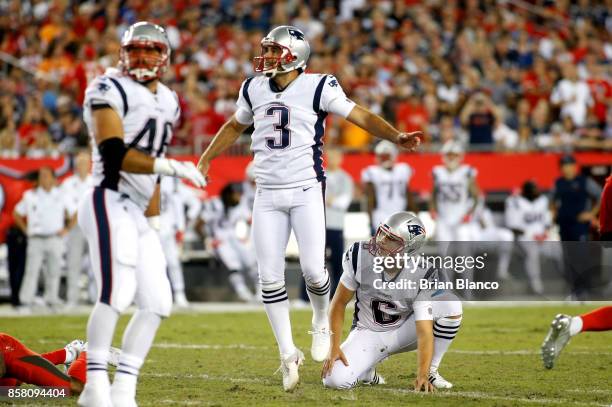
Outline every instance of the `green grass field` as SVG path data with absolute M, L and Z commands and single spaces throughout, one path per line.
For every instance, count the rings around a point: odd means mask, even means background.
M 274 340 L 264 312 L 193 314 L 176 314 L 163 323 L 139 380 L 138 401 L 140 406 L 282 406 L 291 404 L 307 406 L 350 405 L 393 406 L 397 405 L 444 406 L 517 406 L 521 405 L 608 406 L 612 404 L 612 332 L 583 334 L 574 338 L 553 370 L 546 372 L 540 361 L 539 348 L 552 317 L 559 312 L 578 314 L 594 307 L 543 306 L 507 308 L 466 308 L 462 329 L 443 362 L 440 372 L 456 385 L 451 391 L 440 391 L 432 395 L 415 394 L 410 390 L 416 366 L 416 357 L 414 353 L 395 356 L 382 363 L 378 371 L 388 380 L 386 385 L 375 387 L 363 387 L 348 391 L 325 390 L 320 381 L 320 365 L 308 359 L 310 340 L 308 333 L 311 312 L 303 311 L 291 312 L 296 344 L 308 355 L 301 372 L 301 383 L 294 393 L 287 394 L 282 391 L 280 373 L 273 375 L 279 364 Z M 17 337 L 35 351 L 45 351 L 62 346 L 74 338 L 84 338 L 86 317 L 47 316 L 43 317 L 1 318 L 0 329 Z M 18 405 L 75 405 L 75 399 L 54 402 L 37 400 Z M 120 333 L 127 322 L 128 316 L 121 318 Z M 115 335 L 117 347 L 121 336 Z M 350 323 L 347 312 L 347 329 Z

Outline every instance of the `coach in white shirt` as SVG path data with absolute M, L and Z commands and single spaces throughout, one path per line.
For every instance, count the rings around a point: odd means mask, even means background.
M 39 171 L 37 187 L 26 192 L 21 200 L 16 206 L 14 212 L 15 223 L 28 237 L 25 274 L 19 294 L 21 303 L 27 306 L 32 304 L 37 290 L 40 271 L 42 264 L 46 259 L 46 268 L 43 274 L 45 282 L 44 299 L 48 305 L 58 305 L 60 301 L 58 296 L 61 271 L 61 261 L 64 248 L 63 238 L 70 227 L 74 225 L 74 218 L 69 216 L 68 207 L 60 189 L 56 187 L 56 180 L 52 169 L 48 167 L 42 167 Z
M 75 226 L 70 229 L 66 241 L 66 260 L 67 272 L 66 276 L 67 284 L 66 300 L 68 305 L 77 305 L 79 297 L 79 279 L 82 266 L 83 260 L 87 252 L 87 241 L 80 228 Z M 75 157 L 75 173 L 71 176 L 65 179 L 61 186 L 62 194 L 66 200 L 70 216 L 74 218 L 73 222 L 76 222 L 77 210 L 81 199 L 85 194 L 93 185 L 90 173 L 91 165 L 91 158 L 89 152 L 85 151 L 81 151 Z

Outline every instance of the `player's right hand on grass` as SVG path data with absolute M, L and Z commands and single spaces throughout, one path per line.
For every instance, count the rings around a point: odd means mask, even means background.
M 205 178 L 192 162 L 186 161 L 179 161 L 171 159 L 161 158 L 156 158 L 154 164 L 154 173 L 186 179 L 195 185 L 195 186 L 203 188 L 207 185 Z
M 348 366 L 349 364 L 344 354 L 340 348 L 334 348 L 332 347 L 328 356 L 323 363 L 323 367 L 321 375 L 321 378 L 325 378 L 331 374 L 334 364 L 336 360 L 341 360 L 345 366 Z
M 418 375 L 414 382 L 414 390 L 417 392 L 425 391 L 423 392 L 428 393 L 436 391 L 432 383 L 430 383 L 427 375 Z

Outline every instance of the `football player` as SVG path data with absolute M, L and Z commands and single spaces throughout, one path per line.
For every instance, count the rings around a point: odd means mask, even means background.
M 185 287 L 179 247 L 186 228 L 187 219 L 193 219 L 197 217 L 200 211 L 201 205 L 199 200 L 192 190 L 175 177 L 162 177 L 160 184 L 160 196 L 161 200 L 160 217 L 160 238 L 168 268 L 168 276 L 172 287 L 174 304 L 178 307 L 184 308 L 189 306 L 185 293 Z M 187 206 L 187 216 L 184 210 Z
M 545 368 L 552 369 L 561 352 L 569 342 L 571 338 L 583 332 L 592 331 L 608 331 L 612 330 L 612 306 L 605 306 L 579 316 L 572 317 L 564 314 L 558 314 L 553 320 L 549 331 L 541 347 L 541 355 Z
M 204 203 L 201 219 L 205 226 L 206 236 L 210 238 L 211 245 L 216 257 L 222 262 L 229 272 L 229 281 L 235 292 L 242 301 L 249 302 L 259 301 L 260 292 L 257 276 L 257 263 L 254 255 L 244 240 L 240 239 L 236 232 L 239 222 L 247 223 L 251 222 L 251 213 L 242 201 L 241 184 L 231 183 L 225 186 L 220 193 L 220 197 L 211 199 Z M 245 274 L 249 276 L 254 282 L 256 292 L 255 296 L 246 285 Z
M 13 387 L 18 386 L 24 383 L 40 386 L 65 388 L 74 393 L 80 393 L 86 380 L 85 357 L 85 344 L 79 340 L 74 340 L 63 348 L 43 354 L 39 354 L 29 349 L 17 339 L 5 333 L 0 333 L 0 386 Z M 55 366 L 61 364 L 71 365 L 67 374 L 60 370 Z
M 434 188 L 431 201 L 431 214 L 436 221 L 435 240 L 444 242 L 469 240 L 469 227 L 465 227 L 470 221 L 477 204 L 479 191 L 476 181 L 477 170 L 466 164 L 462 164 L 464 150 L 459 142 L 451 140 L 445 143 L 442 148 L 442 155 L 443 165 L 437 165 L 432 169 Z
M 541 277 L 540 255 L 545 253 L 553 247 L 549 245 L 545 246 L 540 243 L 549 240 L 549 230 L 552 225 L 552 218 L 549 200 L 545 194 L 541 194 L 535 182 L 528 181 L 523 184 L 521 194 L 508 196 L 505 205 L 505 217 L 506 225 L 517 235 L 518 243 L 525 253 L 525 268 L 531 289 L 537 294 L 543 294 L 543 285 Z
M 252 229 L 264 306 L 279 348 L 284 389 L 291 392 L 299 382 L 298 368 L 304 361 L 303 353 L 294 345 L 289 314 L 289 303 L 285 285 L 285 251 L 292 228 L 298 242 L 300 263 L 313 310 L 311 356 L 316 361 L 323 361 L 329 350 L 328 314 L 330 279 L 325 266 L 325 225 L 324 208 L 325 174 L 323 168 L 322 151 L 325 119 L 329 113 L 337 114 L 374 135 L 413 150 L 419 143 L 419 132 L 401 133 L 383 119 L 347 98 L 337 79 L 331 75 L 304 73 L 310 53 L 310 46 L 302 31 L 295 27 L 279 26 L 270 31 L 261 41 L 262 54 L 255 58 L 255 71 L 264 74 L 246 79 L 241 86 L 236 113 L 219 131 L 201 158 L 198 165 L 204 175 L 208 174 L 211 161 L 231 145 L 249 126 L 254 125 L 251 147 L 254 153 L 254 167 L 257 189 L 254 205 Z
M 393 213 L 414 208 L 414 202 L 407 188 L 414 172 L 408 164 L 402 163 L 396 163 L 398 149 L 394 143 L 384 140 L 378 143 L 375 148 L 376 164 L 367 167 L 362 171 L 361 179 L 367 199 L 367 205 L 372 233 L 381 222 Z
M 194 164 L 164 158 L 165 150 L 172 136 L 172 129 L 179 117 L 180 111 L 176 94 L 159 81 L 170 64 L 170 44 L 163 28 L 147 22 L 138 22 L 128 28 L 122 39 L 118 69 L 112 68 L 94 79 L 86 89 L 83 115 L 92 139 L 93 177 L 94 188 L 83 197 L 78 212 L 78 222 L 88 240 L 92 267 L 96 278 L 99 296 L 88 321 L 87 383 L 79 399 L 79 405 L 101 407 L 135 406 L 136 382 L 142 365 L 162 319 L 169 316 L 172 305 L 172 292 L 166 272 L 166 263 L 157 231 L 159 227 L 159 176 L 164 175 L 184 178 L 201 188 L 206 181 Z M 107 368 L 108 355 L 119 315 L 135 300 L 138 307 L 124 333 L 120 361 L 111 389 Z
M 322 373 L 323 383 L 326 387 L 348 389 L 360 383 L 377 384 L 385 381 L 376 373 L 376 365 L 391 355 L 403 352 L 418 350 L 418 367 L 414 388 L 419 391 L 423 389 L 427 392 L 436 388 L 451 388 L 452 384 L 443 378 L 437 371 L 444 355 L 459 330 L 462 317 L 462 305 L 455 295 L 443 290 L 422 290 L 418 289 L 420 280 L 432 280 L 438 277 L 438 271 L 432 267 L 410 267 L 398 268 L 398 263 L 381 271 L 375 269 L 376 258 L 394 257 L 398 254 L 412 256 L 417 255 L 426 237 L 426 232 L 419 218 L 411 212 L 399 212 L 392 215 L 381 224 L 370 241 L 360 241 L 353 244 L 345 254 L 343 264 L 343 273 L 330 309 L 330 325 L 333 332 L 330 353 L 324 363 Z M 355 309 L 351 332 L 342 344 L 344 318 L 346 306 L 355 296 Z M 382 283 L 405 283 L 409 281 L 416 283 L 416 288 L 397 288 Z

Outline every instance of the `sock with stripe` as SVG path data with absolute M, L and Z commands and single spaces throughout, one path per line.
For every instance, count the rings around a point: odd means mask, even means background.
M 321 283 L 311 285 L 307 284 L 306 287 L 308 296 L 313 309 L 312 325 L 314 329 L 328 327 L 329 323 L 328 317 L 329 301 L 329 295 L 331 283 L 329 273 L 325 269 L 325 275 Z
M 447 351 L 456 335 L 460 327 L 462 318 L 455 319 L 444 317 L 435 320 L 433 329 L 434 333 L 434 350 L 430 370 L 433 371 L 437 371 L 444 355 Z
M 94 307 L 89 319 L 87 327 L 88 348 L 87 357 L 87 381 L 88 385 L 98 385 L 109 386 L 108 367 L 108 363 L 109 353 L 115 328 L 119 315 L 113 308 L 106 304 L 98 302 Z
M 262 283 L 262 298 L 265 310 L 277 342 L 282 359 L 285 359 L 294 353 L 296 348 L 293 341 L 291 327 L 289 308 L 289 303 L 284 282 L 277 283 Z
M 153 312 L 144 310 L 138 310 L 131 319 L 124 333 L 123 337 L 121 354 L 113 382 L 112 389 L 113 394 L 121 393 L 130 398 L 135 398 L 137 380 L 140 369 L 152 345 L 157 330 L 161 322 L 161 317 Z

